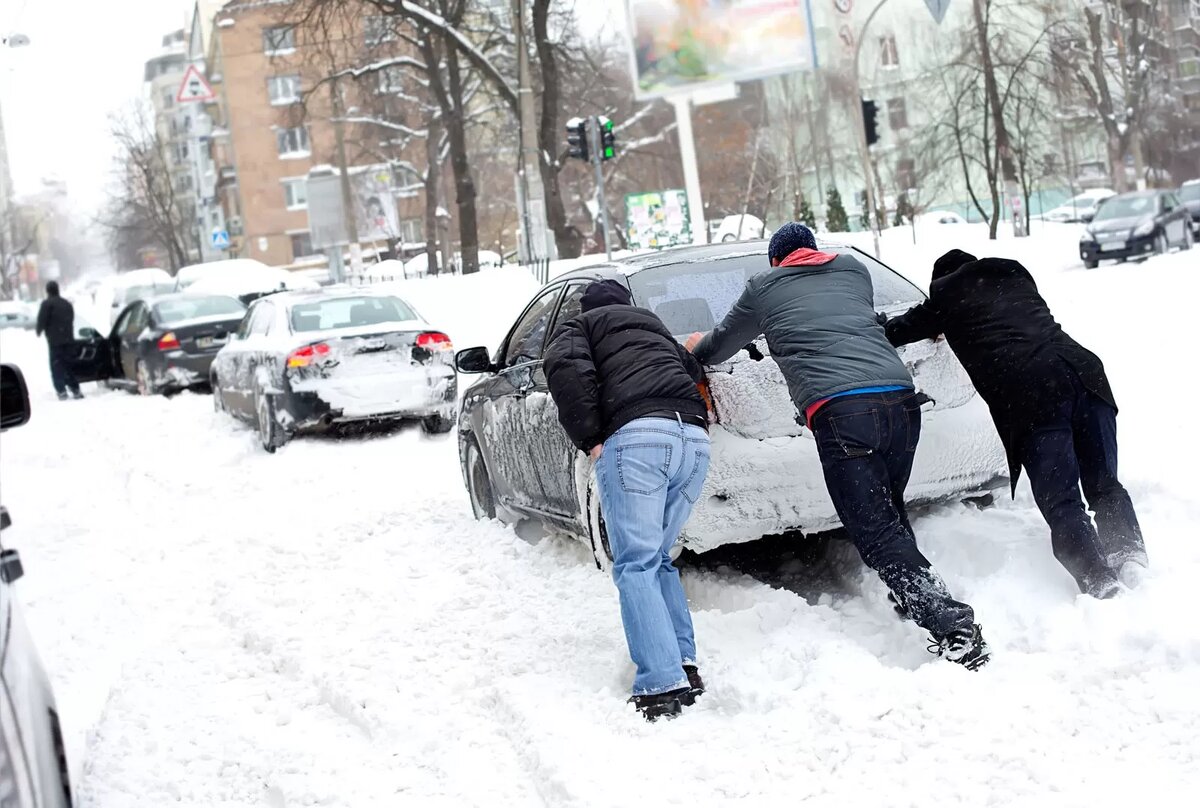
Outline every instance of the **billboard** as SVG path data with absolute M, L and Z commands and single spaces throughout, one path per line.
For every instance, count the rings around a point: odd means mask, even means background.
M 633 250 L 660 248 L 692 244 L 691 224 L 686 191 L 679 189 L 625 195 L 626 215 L 626 232 L 628 247 Z
M 386 165 L 349 168 L 351 194 L 355 209 L 355 220 L 359 242 L 387 242 L 400 236 L 398 216 L 393 187 L 393 174 Z M 307 204 L 312 246 L 317 249 L 326 249 L 348 243 L 346 231 L 343 200 L 339 174 L 330 167 L 310 172 L 307 183 Z
M 638 98 L 660 97 L 696 89 L 701 86 L 746 80 L 817 67 L 816 47 L 809 0 L 627 0 L 627 15 L 634 59 L 635 92 Z

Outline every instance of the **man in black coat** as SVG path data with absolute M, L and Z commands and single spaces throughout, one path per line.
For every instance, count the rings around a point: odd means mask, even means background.
M 1103 599 L 1117 593 L 1119 578 L 1133 584 L 1148 564 L 1145 546 L 1131 499 L 1117 477 L 1116 403 L 1101 360 L 1066 334 L 1054 318 L 1029 272 L 1019 262 L 995 258 L 978 259 L 955 249 L 936 261 L 928 301 L 885 324 L 888 338 L 896 346 L 944 335 L 989 407 L 1007 454 L 1014 494 L 1022 465 L 1028 473 L 1035 500 L 1050 526 L 1054 553 L 1084 592 Z M 1080 486 L 1097 519 L 1094 526 L 1080 497 Z
M 50 366 L 52 381 L 59 399 L 66 399 L 68 390 L 77 399 L 83 397 L 71 366 L 74 337 L 74 313 L 72 304 L 61 296 L 58 283 L 50 280 L 46 286 L 47 297 L 40 306 L 36 327 L 36 335 L 45 334 L 48 342 Z
M 590 283 L 581 300 L 581 314 L 561 324 L 545 353 L 544 368 L 561 424 L 576 447 L 594 460 L 599 497 L 613 559 L 613 578 L 617 586 L 628 648 L 636 667 L 632 701 L 648 720 L 677 714 L 704 690 L 698 669 L 693 628 L 684 592 L 669 554 L 702 491 L 709 460 L 707 408 L 697 386 L 703 377 L 699 363 L 685 351 L 654 312 L 632 306 L 630 291 L 616 279 Z

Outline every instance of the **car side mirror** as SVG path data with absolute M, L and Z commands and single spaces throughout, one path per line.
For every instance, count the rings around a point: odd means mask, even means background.
M 474 347 L 457 352 L 455 359 L 455 366 L 460 373 L 475 374 L 489 372 L 494 369 L 487 349 L 483 347 Z
M 27 387 L 23 375 L 17 366 L 3 363 L 0 367 L 0 431 L 24 425 L 30 420 L 31 409 Z
M 80 329 L 80 336 L 85 339 L 97 339 L 101 338 L 101 334 L 93 328 L 89 327 L 84 327 Z
M 1082 213 L 1080 216 L 1080 221 L 1084 223 L 1091 223 L 1094 218 L 1094 213 Z

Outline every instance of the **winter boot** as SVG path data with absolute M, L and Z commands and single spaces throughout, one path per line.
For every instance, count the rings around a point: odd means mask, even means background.
M 981 625 L 972 624 L 955 630 L 940 638 L 931 635 L 928 651 L 950 661 L 962 665 L 970 670 L 975 671 L 987 664 L 990 659 L 990 650 L 981 633 Z
M 74 399 L 79 400 L 84 398 L 84 396 L 80 390 L 76 389 L 71 394 Z
M 671 718 L 679 715 L 682 711 L 681 698 L 690 692 L 690 688 L 682 688 L 659 694 L 643 695 L 635 695 L 630 700 L 650 723 L 662 717 Z
M 894 592 L 889 591 L 887 597 L 898 617 L 902 620 L 906 621 L 913 620 L 906 606 L 902 604 Z
M 680 697 L 680 702 L 682 706 L 692 706 L 695 702 L 697 698 L 705 692 L 705 685 L 699 673 L 698 666 L 694 665 L 684 665 L 683 669 L 689 681 L 689 687 L 686 693 Z

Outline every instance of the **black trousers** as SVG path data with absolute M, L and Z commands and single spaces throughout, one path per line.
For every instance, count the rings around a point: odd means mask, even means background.
M 844 396 L 830 400 L 814 416 L 812 424 L 828 490 L 841 521 L 865 563 L 875 570 L 913 620 L 938 638 L 974 623 L 973 608 L 951 597 L 947 587 L 918 548 L 906 511 L 904 497 L 921 431 L 920 403 L 914 391 L 902 391 Z
M 1073 394 L 1061 402 L 1053 415 L 1036 426 L 1021 446 L 1021 459 L 1039 508 L 1050 527 L 1054 555 L 1075 579 L 1085 594 L 1112 584 L 1124 563 L 1132 561 L 1145 565 L 1148 559 L 1145 544 L 1130 496 L 1117 477 L 1116 409 L 1086 389 L 1070 370 Z M 1084 496 L 1095 515 L 1095 526 L 1085 507 Z
M 80 390 L 79 385 L 72 370 L 73 348 L 71 344 L 49 345 L 49 357 L 52 382 L 56 392 L 60 396 L 65 395 L 68 389 L 73 393 L 78 394 Z

